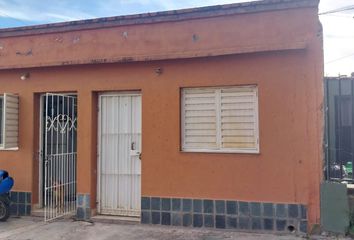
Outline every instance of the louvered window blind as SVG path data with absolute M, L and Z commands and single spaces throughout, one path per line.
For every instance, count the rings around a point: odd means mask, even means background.
M 234 86 L 230 87 L 225 87 L 215 88 L 211 87 L 205 88 L 182 88 L 182 151 L 209 152 L 228 152 L 255 153 L 259 153 L 258 126 L 258 97 L 257 86 Z
M 1 128 L 0 133 L 0 149 L 18 149 L 18 125 L 19 103 L 19 99 L 17 95 L 6 93 L 0 97 L 0 112 L 1 110 L 0 117 Z

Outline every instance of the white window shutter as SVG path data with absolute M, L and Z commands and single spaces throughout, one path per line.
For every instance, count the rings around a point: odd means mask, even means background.
M 221 97 L 221 115 L 220 113 L 221 121 L 221 149 L 230 149 L 251 150 L 258 151 L 258 103 L 257 88 L 254 86 L 248 86 L 246 87 L 238 87 L 222 88 L 220 93 Z
M 228 152 L 255 153 L 259 152 L 258 110 L 258 95 L 257 86 L 232 86 L 228 87 L 190 88 L 182 89 L 182 150 L 190 151 L 209 152 Z
M 200 89 L 197 88 L 193 89 L 182 89 L 182 114 L 183 142 L 182 149 L 186 150 L 191 149 L 217 149 L 217 133 L 216 104 L 215 100 L 216 96 L 216 90 L 211 88 Z
M 5 149 L 13 148 L 17 148 L 18 146 L 18 125 L 19 121 L 18 117 L 19 113 L 19 99 L 18 95 L 10 94 L 5 92 L 4 97 L 4 110 L 3 115 L 4 113 L 3 120 L 3 128 L 4 134 L 3 145 Z

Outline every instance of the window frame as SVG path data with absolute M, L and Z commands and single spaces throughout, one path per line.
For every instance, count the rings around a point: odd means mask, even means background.
M 180 90 L 180 102 L 181 120 L 180 137 L 181 135 L 180 150 L 182 152 L 191 153 L 195 152 L 196 153 L 229 153 L 252 154 L 260 154 L 260 148 L 259 125 L 259 104 L 258 85 L 254 84 L 248 85 L 235 85 L 223 86 L 189 87 L 182 87 Z M 256 98 L 254 104 L 255 104 L 254 111 L 255 126 L 256 148 L 224 148 L 220 147 L 216 148 L 187 148 L 184 141 L 185 137 L 185 109 L 184 111 L 185 101 L 184 90 L 193 89 L 217 89 L 221 91 L 222 89 L 226 89 L 229 88 L 254 88 Z M 217 106 L 216 111 L 217 120 L 216 118 L 216 132 L 217 130 L 216 136 L 218 142 L 222 140 L 217 138 L 220 134 L 217 132 L 221 130 L 221 118 L 219 114 L 220 110 Z M 221 96 L 215 101 L 220 102 Z
M 5 101 L 4 96 L 4 94 L 2 94 L 0 95 L 1 103 L 1 122 L 0 126 L 1 130 L 0 131 L 1 131 L 0 140 L 0 150 L 5 150 L 4 145 L 4 123 L 5 125 L 4 120 L 4 99 Z
M 2 99 L 2 112 L 1 121 L 2 136 L 0 136 L 1 140 L 0 147 L 0 151 L 15 151 L 19 150 L 19 146 L 18 141 L 19 141 L 19 137 L 18 135 L 16 136 L 17 140 L 16 146 L 12 147 L 7 147 L 6 143 L 6 121 L 7 123 L 6 115 L 7 107 L 6 103 L 7 101 L 7 97 L 16 97 L 17 99 L 17 104 L 19 104 L 19 96 L 18 94 L 6 93 L 7 92 L 0 94 L 0 98 Z M 19 125 L 19 106 L 17 106 L 17 121 Z M 19 126 L 17 126 L 17 134 L 19 134 Z

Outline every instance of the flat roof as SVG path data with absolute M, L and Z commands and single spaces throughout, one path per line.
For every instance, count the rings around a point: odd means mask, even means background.
M 238 14 L 242 14 L 289 9 L 312 7 L 318 7 L 319 0 L 265 0 L 261 1 L 257 1 L 220 5 L 195 8 L 167 11 L 148 13 L 100 18 L 65 22 L 10 28 L 4 28 L 0 29 L 0 37 L 8 37 L 30 35 L 52 33 L 71 31 L 93 29 L 129 25 L 149 24 L 153 23 L 175 21 L 180 21 L 192 19 L 206 18 Z

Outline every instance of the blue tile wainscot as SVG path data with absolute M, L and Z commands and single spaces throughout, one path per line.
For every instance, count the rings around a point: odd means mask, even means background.
M 299 233 L 303 234 L 307 233 L 307 206 L 299 204 L 267 203 L 226 200 L 194 199 L 170 198 L 148 197 L 142 197 L 141 202 L 141 224 L 153 224 L 173 226 L 182 226 L 186 227 L 228 229 L 262 232 L 287 232 L 293 229 Z

